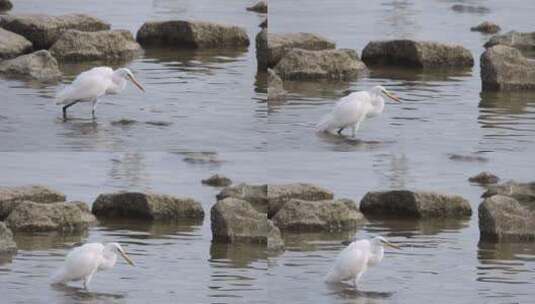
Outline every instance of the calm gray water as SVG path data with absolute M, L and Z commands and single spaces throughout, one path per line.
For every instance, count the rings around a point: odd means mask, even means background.
M 178 1 L 106 1 L 102 0 L 86 2 L 59 0 L 45 2 L 21 0 L 17 2 L 12 13 L 44 13 L 57 15 L 67 13 L 87 13 L 98 17 L 112 24 L 112 28 L 128 29 L 135 34 L 142 23 L 149 20 L 186 19 L 219 22 L 245 27 L 252 43 L 248 50 L 232 50 L 212 52 L 149 50 L 140 58 L 126 64 L 145 87 L 147 93 L 143 94 L 131 84 L 122 94 L 103 98 L 99 104 L 96 122 L 90 119 L 90 105 L 78 105 L 70 109 L 73 119 L 65 122 L 61 119 L 61 108 L 53 104 L 54 93 L 65 84 L 46 85 L 10 80 L 0 80 L 0 134 L 2 151 L 105 151 L 116 150 L 175 151 L 222 150 L 226 151 L 245 150 L 256 151 L 265 149 L 265 141 L 261 135 L 265 127 L 267 113 L 265 103 L 265 84 L 256 81 L 256 62 L 254 48 L 254 37 L 259 30 L 258 24 L 264 19 L 261 15 L 246 11 L 245 7 L 255 1 L 237 1 L 229 2 L 204 0 Z M 70 83 L 77 74 L 92 66 L 86 65 L 64 66 L 64 84 Z M 123 119 L 135 120 L 133 124 L 123 125 L 114 123 Z
M 467 178 L 487 169 L 507 180 L 533 181 L 535 142 L 535 93 L 480 93 L 479 62 L 486 36 L 468 30 L 485 19 L 497 22 L 505 30 L 533 31 L 532 14 L 535 4 L 530 1 L 464 1 L 470 5 L 489 7 L 490 14 L 456 13 L 449 8 L 460 1 L 370 1 L 270 0 L 269 25 L 272 32 L 302 31 L 319 33 L 336 41 L 339 47 L 355 48 L 360 52 L 369 40 L 406 37 L 459 43 L 471 49 L 477 65 L 471 70 L 439 72 L 375 69 L 368 76 L 349 83 L 284 83 L 290 94 L 286 102 L 265 102 L 265 87 L 257 80 L 253 46 L 246 52 L 229 51 L 221 54 L 151 51 L 129 64 L 148 91 L 143 96 L 130 86 L 123 95 L 110 97 L 99 106 L 96 123 L 84 120 L 90 109 L 76 109 L 77 119 L 64 124 L 50 97 L 57 88 L 11 80 L 1 80 L 0 124 L 1 149 L 0 158 L 0 185 L 43 183 L 65 192 L 69 198 L 92 202 L 99 193 L 120 190 L 148 190 L 197 198 L 208 213 L 218 190 L 200 185 L 200 180 L 214 173 L 223 173 L 237 182 L 261 183 L 310 182 L 325 186 L 340 196 L 360 200 L 367 191 L 402 188 L 432 190 L 459 194 L 470 200 L 475 214 L 468 220 L 432 221 L 395 221 L 373 220 L 356 232 L 358 237 L 385 236 L 403 247 L 402 251 L 388 251 L 382 263 L 364 275 L 358 292 L 348 286 L 328 287 L 321 281 L 342 246 L 340 242 L 351 237 L 353 232 L 338 234 L 284 234 L 287 250 L 281 255 L 267 256 L 261 248 L 212 245 L 209 219 L 181 226 L 117 222 L 101 223 L 82 236 L 18 235 L 19 253 L 0 262 L 0 292 L 5 302 L 28 303 L 48 302 L 125 303 L 168 302 L 211 303 L 531 303 L 535 295 L 535 244 L 478 244 L 477 209 L 483 189 L 467 182 Z M 244 25 L 253 39 L 262 16 L 242 10 L 255 1 L 103 1 L 96 4 L 67 1 L 30 2 L 20 0 L 14 12 L 42 11 L 57 14 L 64 12 L 87 12 L 112 22 L 113 27 L 135 30 L 146 20 L 186 17 Z M 113 241 L 123 242 L 139 266 L 134 269 L 122 263 L 111 271 L 97 274 L 90 294 L 74 288 L 50 288 L 47 278 L 73 244 L 82 241 Z M 314 124 L 347 91 L 366 89 L 377 84 L 383 84 L 406 100 L 401 104 L 388 104 L 384 115 L 363 124 L 357 139 L 314 135 Z M 187 155 L 175 151 L 213 151 L 218 162 L 194 163 L 185 161 Z M 451 154 L 482 157 L 479 161 L 450 160 Z M 85 67 L 68 66 L 64 83 Z M 137 122 L 126 127 L 112 123 L 125 117 Z M 159 126 L 146 122 L 172 122 Z

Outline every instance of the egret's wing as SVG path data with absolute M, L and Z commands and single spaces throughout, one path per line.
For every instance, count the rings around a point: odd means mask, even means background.
M 360 240 L 352 243 L 345 248 L 338 256 L 333 267 L 329 272 L 326 278 L 326 281 L 335 282 L 343 281 L 352 279 L 360 272 L 366 268 L 368 256 L 369 256 L 370 245 L 368 240 Z
M 111 82 L 112 69 L 107 67 L 97 67 L 82 73 L 76 77 L 73 82 L 58 93 L 56 99 L 56 104 L 66 104 L 78 100 L 83 101 L 88 100 L 92 100 L 101 96 L 104 95 Z
M 102 259 L 103 245 L 98 243 L 90 243 L 73 249 L 67 256 L 64 264 L 53 277 L 53 281 L 57 283 L 80 279 L 88 275 L 96 269 L 97 269 Z
M 364 118 L 367 110 L 367 106 L 370 96 L 367 92 L 356 92 L 342 98 L 341 100 L 337 102 L 333 110 L 323 122 L 324 128 L 326 130 L 331 130 L 355 124 L 358 121 Z

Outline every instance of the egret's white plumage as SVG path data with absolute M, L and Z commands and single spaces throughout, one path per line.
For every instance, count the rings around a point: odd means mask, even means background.
M 140 90 L 144 91 L 143 87 L 135 78 L 131 71 L 126 68 L 121 68 L 114 70 L 108 67 L 95 67 L 78 75 L 72 83 L 61 90 L 56 96 L 56 104 L 63 105 L 63 114 L 66 119 L 66 109 L 79 102 L 92 102 L 92 116 L 94 117 L 95 110 L 100 97 L 111 94 L 117 94 L 123 91 L 128 80 L 132 81 Z
M 360 278 L 368 269 L 368 268 L 377 264 L 383 259 L 384 253 L 384 245 L 389 246 L 397 249 L 401 249 L 399 247 L 389 242 L 384 237 L 377 237 L 368 241 L 367 239 L 354 241 L 347 246 L 337 257 L 334 265 L 326 276 L 325 281 L 331 283 L 353 280 L 356 287 Z
M 400 102 L 399 98 L 394 95 L 381 86 L 377 86 L 369 91 L 362 91 L 354 92 L 340 99 L 336 104 L 333 110 L 322 118 L 316 127 L 318 132 L 332 132 L 333 130 L 337 130 L 339 134 L 347 127 L 352 127 L 352 136 L 355 136 L 361 122 L 367 118 L 375 117 L 383 112 L 384 108 L 384 100 L 381 95 L 383 94 L 393 100 Z
M 51 277 L 52 284 L 60 284 L 72 281 L 83 280 L 84 288 L 87 288 L 92 278 L 97 271 L 107 270 L 112 268 L 115 266 L 117 259 L 117 254 L 120 254 L 130 265 L 134 265 L 134 262 L 130 259 L 121 246 L 117 243 L 109 243 L 105 245 L 98 243 L 88 243 L 74 249 L 68 254 L 63 265 Z

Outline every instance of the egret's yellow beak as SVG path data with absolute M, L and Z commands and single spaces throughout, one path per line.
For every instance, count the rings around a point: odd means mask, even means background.
M 392 243 L 388 242 L 384 242 L 385 245 L 392 248 L 399 250 L 401 250 L 401 247 L 398 246 Z
M 123 258 L 124 258 L 127 263 L 133 266 L 135 266 L 135 264 L 133 260 L 131 259 L 130 258 L 125 252 L 121 251 L 119 251 L 119 252 Z
M 134 77 L 129 75 L 128 77 L 132 82 L 135 85 L 142 91 L 145 92 L 144 88 L 143 87 Z
M 397 102 L 401 102 L 401 100 L 395 95 L 394 94 L 387 91 L 384 91 L 384 94 L 391 99 Z

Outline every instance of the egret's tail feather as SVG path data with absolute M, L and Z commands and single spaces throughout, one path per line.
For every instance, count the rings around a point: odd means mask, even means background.
M 51 284 L 60 284 L 65 282 L 66 280 L 65 269 L 62 267 L 53 274 L 52 275 L 50 278 Z
M 332 114 L 328 114 L 324 116 L 316 126 L 316 131 L 319 132 L 327 132 L 331 130 L 332 128 L 331 123 L 333 116 L 332 118 Z
M 71 101 L 69 98 L 72 89 L 70 87 L 66 87 L 64 88 L 56 94 L 55 101 L 56 105 L 60 105 L 69 103 Z

